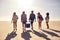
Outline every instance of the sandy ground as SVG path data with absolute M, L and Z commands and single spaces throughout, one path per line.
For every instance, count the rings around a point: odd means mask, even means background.
M 9 40 L 60 40 L 60 21 L 50 21 L 50 24 L 49 22 L 50 29 L 46 29 L 46 26 L 44 21 L 42 24 L 42 30 L 39 30 L 38 27 L 38 23 L 36 22 L 34 22 L 34 33 L 31 32 L 31 28 L 26 28 L 27 30 L 27 32 L 23 33 L 22 30 L 22 26 L 21 22 L 18 22 L 18 24 L 17 29 L 18 29 L 16 33 L 11 32 L 13 31 L 13 27 L 11 22 L 5 21 L 0 21 L 0 40 L 6 40 L 4 39 Z

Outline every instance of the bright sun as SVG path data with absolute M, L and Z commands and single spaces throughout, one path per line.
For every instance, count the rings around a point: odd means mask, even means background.
M 17 4 L 19 8 L 26 8 L 31 7 L 33 0 L 17 0 Z

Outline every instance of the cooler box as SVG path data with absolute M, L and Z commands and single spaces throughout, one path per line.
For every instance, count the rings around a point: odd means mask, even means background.
M 27 22 L 25 25 L 26 28 L 30 28 L 30 23 Z

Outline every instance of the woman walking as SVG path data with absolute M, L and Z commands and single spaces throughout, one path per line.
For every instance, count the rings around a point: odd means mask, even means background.
M 43 20 L 42 14 L 41 16 L 40 12 L 37 13 L 38 24 L 38 28 L 41 29 L 43 28 L 41 28 L 41 24 Z
M 48 25 L 49 21 L 49 12 L 46 13 L 45 22 L 46 20 L 47 29 L 49 29 L 49 23 Z
M 12 19 L 13 25 L 13 31 L 17 31 L 17 25 L 18 15 L 17 17 L 16 12 L 14 12 L 13 15 Z

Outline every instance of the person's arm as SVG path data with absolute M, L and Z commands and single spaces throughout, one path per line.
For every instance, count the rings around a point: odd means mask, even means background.
M 18 16 L 16 15 L 17 18 L 16 18 L 18 21 Z

